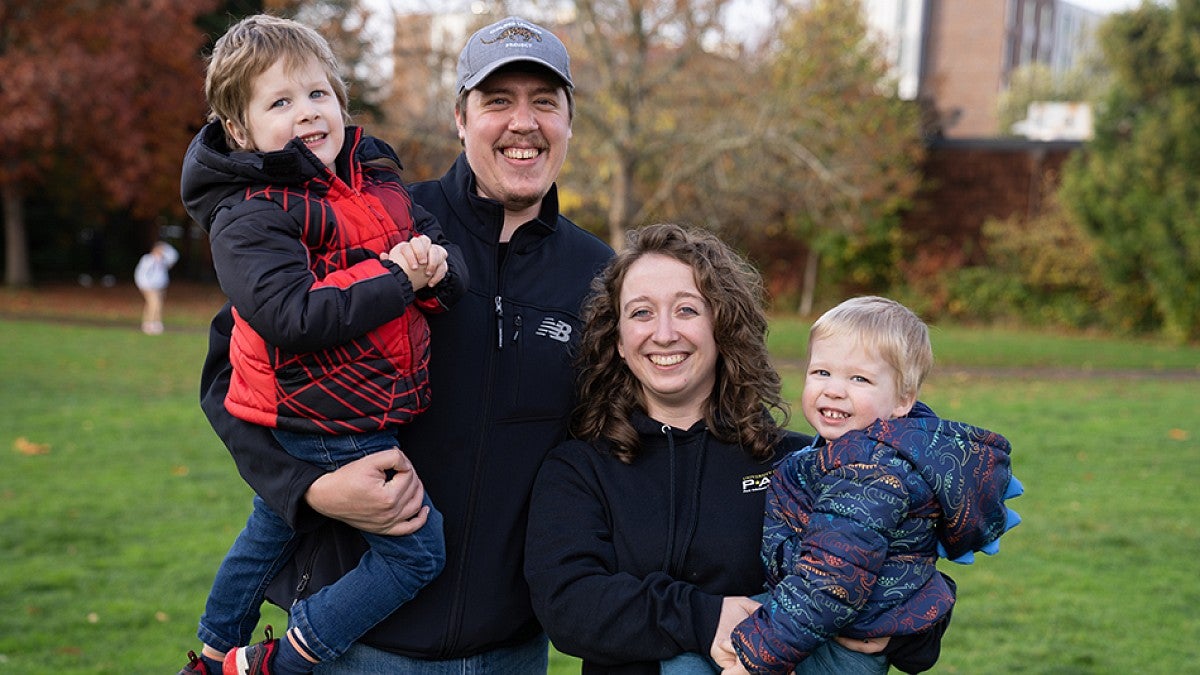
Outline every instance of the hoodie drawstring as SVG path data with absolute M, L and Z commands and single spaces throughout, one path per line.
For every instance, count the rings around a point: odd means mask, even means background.
M 685 559 L 697 529 L 700 510 L 699 505 L 702 477 L 709 434 L 704 432 L 698 451 L 691 493 L 691 517 L 682 538 L 678 556 L 675 562 L 676 566 L 675 573 L 681 573 Z
M 673 554 L 675 534 L 676 507 L 675 470 L 676 466 L 674 437 L 670 426 L 664 424 L 661 428 L 662 433 L 666 436 L 668 442 L 669 474 L 668 484 L 669 488 L 668 521 L 666 545 L 662 567 L 663 571 L 669 573 Z
M 669 471 L 668 486 L 669 502 L 666 546 L 662 567 L 663 571 L 673 576 L 679 575 L 696 530 L 699 513 L 698 505 L 700 497 L 703 469 L 708 437 L 707 433 L 703 434 L 696 460 L 696 466 L 690 492 L 690 503 L 692 516 L 680 540 L 682 544 L 676 554 L 677 533 L 681 529 L 677 521 L 679 517 L 677 506 L 677 456 L 674 435 L 671 426 L 663 424 L 661 430 L 668 442 Z

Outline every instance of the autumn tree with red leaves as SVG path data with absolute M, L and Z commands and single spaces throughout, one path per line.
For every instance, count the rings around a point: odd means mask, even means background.
M 37 191 L 90 190 L 79 200 L 144 218 L 181 212 L 179 182 L 181 157 L 204 114 L 203 63 L 198 55 L 207 38 L 196 26 L 196 18 L 216 7 L 216 0 L 5 0 L 0 8 L 0 110 L 0 185 L 5 235 L 5 284 L 13 287 L 31 283 L 25 219 L 25 200 Z M 49 176 L 59 177 L 52 186 Z

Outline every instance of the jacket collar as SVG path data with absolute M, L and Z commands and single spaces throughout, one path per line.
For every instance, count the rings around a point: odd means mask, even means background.
M 219 122 L 211 122 L 200 130 L 189 145 L 181 178 L 181 196 L 190 216 L 206 228 L 210 226 L 212 216 L 223 200 L 252 185 L 301 186 L 317 179 L 327 184 L 333 182 L 333 177 L 321 161 L 296 138 L 281 150 L 270 152 L 250 152 L 231 149 L 227 144 L 224 131 Z M 361 161 L 390 155 L 376 143 L 364 143 L 361 127 L 347 127 L 344 145 L 336 161 L 337 172 L 351 185 L 359 188 Z
M 478 195 L 476 177 L 468 162 L 464 151 L 457 157 L 453 166 L 441 179 L 442 189 L 449 198 L 450 208 L 460 211 L 459 218 L 479 237 L 490 244 L 498 241 L 504 218 L 503 206 L 498 201 Z M 526 250 L 556 230 L 560 216 L 556 182 L 543 198 L 538 216 L 520 227 L 520 236 L 513 238 L 518 250 Z M 534 238 L 527 238 L 531 233 Z

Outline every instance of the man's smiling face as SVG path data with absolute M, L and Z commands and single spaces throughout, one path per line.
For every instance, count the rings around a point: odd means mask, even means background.
M 468 93 L 466 107 L 456 113 L 458 132 L 464 144 L 467 159 L 476 177 L 478 191 L 481 195 L 501 202 L 507 211 L 521 211 L 539 204 L 558 176 L 566 156 L 571 130 L 567 94 L 561 81 L 549 73 L 500 70 Z

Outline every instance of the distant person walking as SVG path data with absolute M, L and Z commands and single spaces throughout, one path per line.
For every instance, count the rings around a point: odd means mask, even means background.
M 146 335 L 157 335 L 163 333 L 162 312 L 165 292 L 169 282 L 169 269 L 178 261 L 179 255 L 176 249 L 166 242 L 158 241 L 150 251 L 141 257 L 134 271 L 135 284 L 145 298 L 141 328 Z

